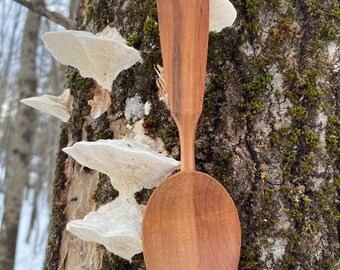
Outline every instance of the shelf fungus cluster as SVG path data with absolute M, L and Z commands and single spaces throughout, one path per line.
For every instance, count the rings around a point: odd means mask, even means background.
M 180 163 L 172 158 L 153 150 L 144 143 L 148 143 L 142 125 L 144 116 L 150 112 L 151 103 L 142 104 L 141 100 L 137 94 L 134 98 L 128 98 L 124 115 L 127 120 L 134 122 L 134 128 L 130 139 L 112 140 L 101 140 L 94 142 L 81 141 L 63 149 L 68 154 L 82 165 L 108 175 L 114 188 L 119 191 L 119 196 L 113 201 L 86 215 L 83 219 L 73 220 L 67 224 L 67 230 L 85 241 L 90 241 L 102 244 L 111 252 L 129 260 L 136 254 L 142 252 L 141 228 L 144 206 L 137 203 L 133 195 L 140 190 L 154 188 L 166 177 L 179 167 Z M 94 79 L 97 83 L 93 99 L 88 101 L 91 108 L 90 116 L 94 119 L 106 111 L 111 104 L 109 93 L 113 82 L 120 72 L 142 61 L 140 52 L 126 44 L 125 40 L 115 29 L 108 26 L 101 32 L 96 35 L 82 31 L 68 31 L 50 32 L 43 35 L 43 41 L 50 51 L 54 58 L 62 64 L 71 66 L 78 69 L 81 77 Z M 68 121 L 72 113 L 72 104 L 73 100 L 68 88 L 62 95 L 58 96 L 45 95 L 21 100 L 22 102 L 41 111 L 57 117 L 64 121 Z M 227 26 L 231 26 L 236 18 L 236 10 L 228 0 L 210 0 L 210 31 L 219 32 Z M 162 67 L 157 66 L 159 98 L 167 104 L 166 84 Z M 159 141 L 153 147 L 159 151 Z
M 119 191 L 119 196 L 113 201 L 103 206 L 99 207 L 98 211 L 90 212 L 84 219 L 71 221 L 66 225 L 68 230 L 83 240 L 95 242 L 102 244 L 111 252 L 124 258 L 130 260 L 132 256 L 143 251 L 142 250 L 141 229 L 144 206 L 138 205 L 134 197 L 134 194 L 144 188 L 148 189 L 157 186 L 165 177 L 169 175 L 175 170 L 179 168 L 180 163 L 172 158 L 166 156 L 151 150 L 148 146 L 133 141 L 121 139 L 123 140 L 101 140 L 94 142 L 90 142 L 84 141 L 76 143 L 71 147 L 62 149 L 80 164 L 103 173 L 109 176 L 113 187 Z
M 125 39 L 120 35 L 116 29 L 108 26 L 101 32 L 96 35 L 83 31 L 75 31 L 71 30 L 45 33 L 42 38 L 47 47 L 56 60 L 62 64 L 71 66 L 78 69 L 81 76 L 85 78 L 93 78 L 101 88 L 111 92 L 112 83 L 121 72 L 129 68 L 142 60 L 141 56 L 139 51 L 127 45 Z M 46 113 L 59 118 L 66 123 L 69 120 L 72 110 L 69 102 L 65 103 L 64 101 L 66 93 L 60 96 L 45 95 L 38 97 L 33 97 L 21 100 L 23 103 Z M 95 118 L 99 117 L 101 113 L 105 112 L 111 104 L 104 97 L 108 95 L 97 90 L 94 100 L 88 101 L 92 108 L 91 112 L 91 116 Z M 67 95 L 71 98 L 69 90 L 67 90 Z

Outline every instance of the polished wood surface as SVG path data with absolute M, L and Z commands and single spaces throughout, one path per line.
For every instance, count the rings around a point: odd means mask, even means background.
M 194 171 L 194 142 L 196 126 L 201 113 L 205 86 L 207 54 L 208 44 L 209 20 L 209 0 L 158 0 L 158 17 L 160 32 L 162 56 L 164 68 L 166 87 L 168 94 L 171 113 L 179 128 L 181 144 L 181 154 L 182 170 L 189 169 Z
M 143 249 L 147 270 L 236 270 L 238 266 L 241 242 L 241 231 L 237 211 L 232 199 L 223 187 L 214 178 L 199 172 L 180 172 L 170 177 L 157 188 L 149 202 L 145 214 L 143 226 Z
M 142 234 L 144 258 L 148 270 L 213 270 L 217 269 L 236 270 L 239 261 L 241 240 L 241 233 L 238 215 L 233 201 L 221 184 L 210 176 L 195 171 L 194 145 L 196 126 L 202 110 L 206 71 L 209 23 L 209 0 L 157 0 L 158 14 L 164 70 L 170 108 L 179 130 L 181 151 L 181 172 L 166 179 L 154 192 L 150 198 L 144 214 Z

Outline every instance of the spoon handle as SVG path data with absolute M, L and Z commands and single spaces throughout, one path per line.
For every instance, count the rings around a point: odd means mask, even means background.
M 181 171 L 195 170 L 194 142 L 197 123 L 202 111 L 202 107 L 205 84 L 208 43 L 209 23 L 209 0 L 157 0 L 159 26 L 160 32 L 162 54 L 165 76 L 166 85 L 171 113 L 179 129 L 181 150 Z

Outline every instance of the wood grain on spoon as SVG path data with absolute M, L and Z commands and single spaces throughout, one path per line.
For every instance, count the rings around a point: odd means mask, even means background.
M 240 253 L 240 226 L 237 211 L 231 198 L 221 185 L 213 178 L 205 174 L 197 172 L 181 172 L 168 178 L 164 183 L 159 186 L 152 196 L 153 205 L 152 210 L 146 212 L 147 218 L 144 218 L 143 235 L 148 239 L 143 239 L 143 248 L 146 265 L 148 270 L 237 270 Z
M 239 262 L 241 239 L 241 233 L 238 215 L 233 201 L 227 192 L 220 183 L 209 175 L 195 171 L 194 141 L 196 128 L 202 109 L 205 82 L 209 24 L 209 0 L 157 0 L 162 53 L 166 84 L 171 112 L 179 129 L 181 152 L 181 172 L 166 179 L 154 192 L 150 198 L 144 215 L 142 236 L 144 257 L 148 270 L 236 270 Z
M 194 155 L 194 142 L 197 123 L 202 111 L 202 107 L 205 85 L 208 41 L 209 23 L 209 1 L 193 0 L 176 0 L 172 1 L 166 0 L 158 0 L 158 17 L 160 30 L 161 46 L 167 93 L 168 91 L 169 103 L 172 115 L 179 129 L 180 136 L 185 144 L 181 144 L 181 154 L 182 170 L 195 170 Z

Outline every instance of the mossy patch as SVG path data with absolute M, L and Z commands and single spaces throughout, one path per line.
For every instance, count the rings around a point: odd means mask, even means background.
M 65 228 L 66 224 L 65 210 L 66 204 L 65 186 L 67 179 L 65 173 L 65 163 L 67 156 L 61 149 L 67 146 L 68 141 L 67 130 L 65 123 L 62 128 L 62 130 L 59 145 L 58 157 L 56 161 L 56 169 L 53 184 L 52 204 L 52 208 L 50 218 L 50 228 L 48 242 L 47 241 L 46 257 L 44 265 L 44 269 L 49 270 L 55 270 L 59 268 L 60 260 L 60 255 L 59 251 L 61 244 L 62 238 L 62 234 Z

